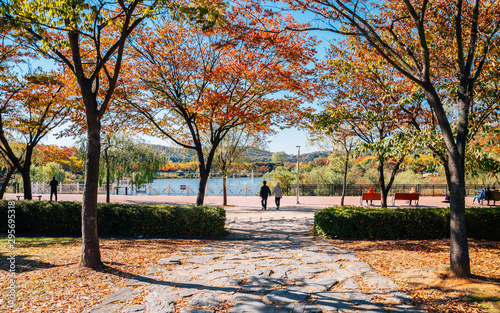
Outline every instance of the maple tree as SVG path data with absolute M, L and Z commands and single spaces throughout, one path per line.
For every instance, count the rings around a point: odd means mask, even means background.
M 494 1 L 460 0 L 412 1 L 408 0 L 375 2 L 369 1 L 319 1 L 285 0 L 293 9 L 311 12 L 321 18 L 323 25 L 315 25 L 301 29 L 315 29 L 357 37 L 376 50 L 377 54 L 399 72 L 420 87 L 437 120 L 447 156 L 448 183 L 450 191 L 450 228 L 450 270 L 453 275 L 463 277 L 470 275 L 470 267 L 465 216 L 465 160 L 467 137 L 469 131 L 471 107 L 474 103 L 474 92 L 476 87 L 483 79 L 482 74 L 487 66 L 495 60 L 492 48 L 496 46 L 499 39 L 500 21 L 498 14 L 500 4 Z M 453 100 L 447 103 L 446 98 Z M 443 90 L 447 96 L 443 98 Z
M 56 2 L 49 0 L 12 0 L 0 4 L 0 15 L 4 17 L 0 23 L 9 25 L 19 31 L 24 45 L 46 58 L 56 60 L 78 84 L 78 97 L 83 104 L 79 108 L 85 120 L 85 128 L 87 132 L 87 144 L 85 174 L 85 185 L 82 204 L 82 249 L 81 266 L 97 268 L 102 266 L 97 228 L 97 197 L 99 173 L 101 125 L 110 104 L 121 70 L 126 40 L 139 24 L 163 7 L 170 9 L 175 18 L 195 19 L 199 23 L 206 22 L 210 25 L 210 19 L 219 11 L 211 10 L 211 3 L 191 4 L 158 0 L 146 1 L 140 0 L 120 1 L 60 1 Z
M 38 152 L 34 162 L 37 165 L 44 165 L 49 163 L 54 162 L 60 165 L 63 170 L 72 172 L 73 173 L 83 173 L 84 162 L 80 159 L 78 149 L 74 147 L 62 147 L 55 145 L 38 145 L 37 148 Z
M 255 31 L 233 25 L 239 23 L 245 25 L 250 22 L 236 12 L 227 12 L 226 20 L 233 22 L 204 31 L 188 25 L 180 25 L 161 20 L 155 22 L 155 28 L 146 28 L 134 38 L 136 53 L 131 59 L 130 70 L 140 82 L 140 87 L 133 92 L 131 87 L 127 92 L 127 103 L 134 109 L 128 112 L 137 128 L 150 134 L 163 137 L 187 149 L 196 150 L 199 166 L 200 180 L 196 205 L 203 205 L 206 185 L 217 149 L 230 130 L 241 126 L 251 133 L 262 133 L 271 132 L 273 126 L 284 126 L 293 124 L 302 114 L 301 102 L 309 93 L 312 83 L 311 77 L 312 71 L 304 67 L 311 62 L 313 57 L 312 42 L 297 34 Z M 278 19 L 267 19 L 269 28 L 279 27 Z M 289 92 L 286 96 L 277 98 L 276 93 L 285 91 Z

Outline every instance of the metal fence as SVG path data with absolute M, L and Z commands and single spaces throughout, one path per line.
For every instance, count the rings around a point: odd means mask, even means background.
M 148 184 L 138 188 L 132 185 L 122 186 L 111 185 L 110 190 L 111 194 L 128 195 L 137 195 L 141 194 L 148 195 L 197 195 L 199 186 L 197 184 L 189 185 L 168 184 L 164 185 Z M 393 194 L 397 192 L 410 192 L 413 188 L 423 196 L 444 196 L 450 192 L 446 184 L 394 184 L 388 194 Z M 343 187 L 341 184 L 300 184 L 299 189 L 300 195 L 305 196 L 341 196 Z M 260 185 L 227 185 L 227 194 L 230 196 L 254 196 L 259 195 Z M 368 191 L 369 187 L 374 187 L 375 192 L 380 192 L 379 186 L 370 184 L 357 184 L 355 185 L 347 185 L 346 192 L 346 196 L 359 196 L 364 192 Z M 58 193 L 63 194 L 82 194 L 84 189 L 84 184 L 59 184 L 58 189 Z M 32 183 L 32 194 L 50 194 L 50 185 L 43 183 Z M 207 185 L 205 195 L 210 196 L 218 196 L 223 194 L 222 185 Z M 466 196 L 472 196 L 476 195 L 476 191 L 488 186 L 486 185 L 474 185 L 470 184 L 466 186 Z M 293 186 L 282 186 L 284 196 L 296 196 L 296 185 Z M 22 193 L 22 186 L 17 185 L 12 188 L 8 188 L 7 192 Z M 98 193 L 103 194 L 107 191 L 104 186 L 98 188 Z

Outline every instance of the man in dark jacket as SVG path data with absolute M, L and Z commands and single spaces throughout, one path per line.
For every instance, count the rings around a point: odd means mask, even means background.
M 262 210 L 266 210 L 267 206 L 267 199 L 271 192 L 270 188 L 266 185 L 266 181 L 263 181 L 263 185 L 260 190 L 260 194 L 262 207 Z
M 490 205 L 490 201 L 492 196 L 492 190 L 491 192 L 489 185 L 486 189 L 484 196 L 484 200 L 488 201 L 487 202 L 487 205 Z
M 57 201 L 57 187 L 59 183 L 55 178 L 55 176 L 53 176 L 52 179 L 49 184 L 50 184 L 50 190 L 51 188 L 50 197 L 50 201 L 52 201 L 52 197 L 54 194 L 55 198 L 55 201 Z

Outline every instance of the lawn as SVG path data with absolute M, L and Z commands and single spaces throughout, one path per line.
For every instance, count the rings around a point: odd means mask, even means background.
M 123 286 L 130 277 L 137 275 L 144 275 L 151 265 L 180 249 L 204 244 L 203 240 L 138 239 L 101 239 L 101 254 L 106 266 L 103 270 L 96 271 L 79 267 L 80 245 L 80 238 L 17 238 L 15 249 L 17 254 L 16 265 L 20 272 L 16 274 L 17 292 L 16 309 L 12 310 L 6 306 L 8 279 L 6 269 L 8 264 L 6 251 L 9 251 L 6 238 L 1 238 L 0 243 L 1 258 L 0 285 L 2 292 L 0 299 L 0 312 L 80 312 L 84 309 L 98 304 L 104 298 Z M 395 241 L 332 240 L 332 244 L 355 251 L 361 259 L 367 262 L 378 272 L 395 280 L 402 289 L 431 312 L 500 312 L 500 242 L 495 242 L 470 240 L 471 265 L 474 277 L 468 280 L 453 279 L 447 276 L 447 270 L 449 255 L 449 242 L 445 240 Z M 144 299 L 136 298 L 134 303 L 140 303 Z

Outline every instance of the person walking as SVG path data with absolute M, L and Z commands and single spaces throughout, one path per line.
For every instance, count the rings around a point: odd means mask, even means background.
M 275 196 L 276 211 L 277 210 L 279 210 L 280 204 L 280 200 L 282 197 L 282 189 L 279 182 L 277 182 L 275 188 L 274 187 L 273 193 Z
M 50 201 L 52 201 L 52 197 L 54 194 L 55 198 L 55 201 L 57 201 L 57 188 L 59 183 L 55 178 L 55 176 L 53 176 L 52 179 L 49 184 L 50 186 L 51 191 L 50 192 Z
M 271 192 L 270 188 L 267 186 L 267 182 L 265 181 L 263 181 L 263 185 L 260 190 L 260 194 L 261 200 L 262 210 L 266 210 L 267 208 L 267 199 Z

